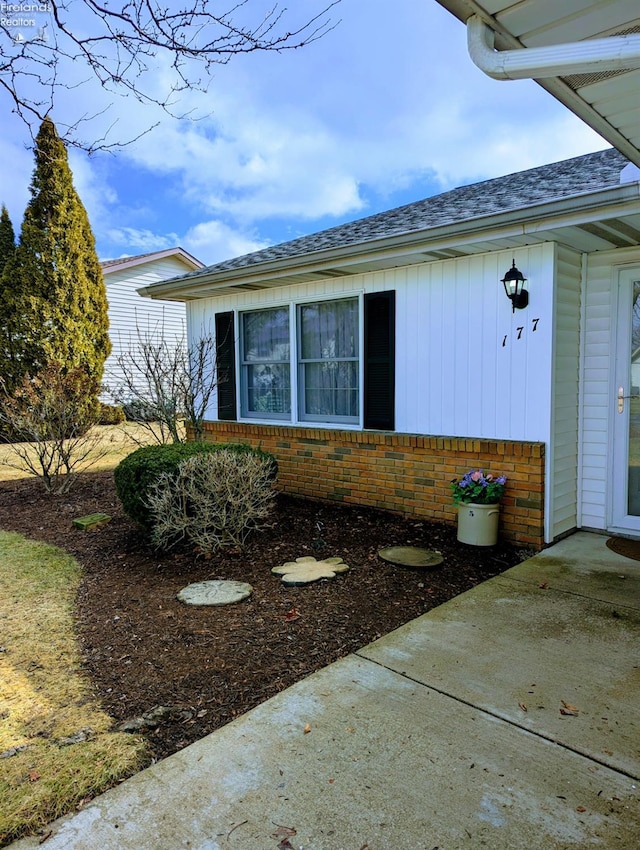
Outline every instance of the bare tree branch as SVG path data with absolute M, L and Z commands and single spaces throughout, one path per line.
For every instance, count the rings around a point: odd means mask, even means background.
M 317 41 L 338 24 L 329 17 L 331 11 L 341 0 L 333 0 L 304 22 L 287 29 L 285 20 L 291 13 L 277 4 L 265 7 L 265 0 L 241 0 L 224 11 L 219 0 L 194 0 L 183 7 L 159 0 L 128 0 L 117 7 L 91 0 L 50 0 L 38 5 L 48 10 L 34 12 L 42 17 L 25 18 L 30 4 L 17 4 L 26 11 L 3 13 L 0 26 L 0 87 L 10 99 L 13 111 L 31 128 L 37 127 L 52 109 L 62 91 L 96 79 L 107 92 L 133 96 L 141 103 L 159 106 L 170 115 L 181 117 L 176 111 L 181 92 L 195 90 L 206 93 L 214 66 L 228 63 L 232 56 L 260 51 L 294 50 Z M 68 144 L 90 151 L 113 149 L 133 140 L 109 142 L 104 138 L 90 143 L 79 137 L 78 129 L 96 116 L 82 115 L 65 125 L 56 114 L 57 126 Z M 158 75 L 150 76 L 168 57 L 173 79 L 161 94 L 153 89 Z
M 211 334 L 203 334 L 191 346 L 183 339 L 167 338 L 161 325 L 148 331 L 136 326 L 136 337 L 126 349 L 115 357 L 115 367 L 107 375 L 105 390 L 117 403 L 122 405 L 128 417 L 137 421 L 160 443 L 181 442 L 185 439 L 184 425 L 188 426 L 194 439 L 200 441 L 204 436 L 204 419 L 217 386 L 228 378 L 218 372 L 216 360 L 216 341 Z
M 96 391 L 95 381 L 80 369 L 73 369 L 65 373 L 61 364 L 51 363 L 34 379 L 26 375 L 16 391 L 10 396 L 2 385 L 0 396 L 0 428 L 2 432 L 2 441 L 8 443 L 11 453 L 3 460 L 3 464 L 39 478 L 48 493 L 61 494 L 68 491 L 77 477 L 80 468 L 85 469 L 106 455 L 106 447 L 101 446 L 101 434 L 92 427 L 97 424 L 98 414 L 97 405 L 91 401 Z

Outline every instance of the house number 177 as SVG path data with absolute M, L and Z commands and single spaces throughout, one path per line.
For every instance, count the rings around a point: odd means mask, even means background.
M 520 340 L 524 330 L 524 326 L 520 326 L 516 328 L 517 334 L 515 339 Z M 532 332 L 536 332 L 539 322 L 539 318 L 532 319 Z M 502 343 L 502 347 L 506 347 L 508 335 L 504 335 Z

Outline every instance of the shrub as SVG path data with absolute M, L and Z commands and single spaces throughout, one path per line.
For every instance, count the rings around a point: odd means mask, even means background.
M 154 329 L 136 327 L 137 339 L 129 341 L 129 347 L 115 358 L 117 366 L 110 376 L 110 392 L 113 398 L 124 405 L 127 417 L 139 423 L 158 443 L 186 441 L 184 424 L 197 442 L 204 439 L 204 419 L 219 380 L 228 380 L 228 375 L 218 375 L 217 349 L 225 341 L 203 331 L 203 336 L 189 342 L 185 339 L 171 340 L 161 323 Z
M 277 473 L 277 462 L 272 455 L 242 444 L 217 444 L 197 442 L 150 445 L 137 449 L 121 461 L 114 471 L 114 475 L 117 494 L 126 514 L 144 528 L 150 531 L 153 525 L 153 518 L 149 507 L 152 488 L 164 474 L 175 480 L 178 475 L 180 463 L 195 455 L 202 454 L 211 454 L 227 449 L 239 455 L 254 454 L 268 460 L 271 480 L 275 480 Z
M 99 401 L 99 425 L 115 425 L 120 424 L 126 420 L 125 414 L 121 406 L 107 404 Z
M 0 426 L 4 440 L 10 442 L 11 459 L 6 459 L 5 464 L 25 471 L 39 478 L 48 493 L 66 493 L 74 481 L 80 467 L 84 468 L 99 459 L 104 452 L 99 450 L 100 436 L 91 430 L 98 420 L 97 387 L 95 379 L 79 368 L 66 371 L 59 363 L 51 363 L 34 377 L 25 374 L 12 396 L 0 397 Z
M 139 423 L 152 423 L 156 421 L 158 417 L 157 410 L 149 403 L 139 399 L 131 399 L 122 404 L 123 412 L 127 421 L 131 421 Z
M 200 453 L 180 462 L 177 477 L 164 472 L 150 490 L 150 508 L 153 521 L 151 540 L 157 548 L 165 550 L 186 539 L 199 548 L 202 553 L 211 553 L 225 546 L 243 547 L 248 535 L 266 521 L 272 511 L 275 494 L 273 487 L 273 468 L 270 457 L 256 452 L 238 452 L 229 447 L 213 453 Z

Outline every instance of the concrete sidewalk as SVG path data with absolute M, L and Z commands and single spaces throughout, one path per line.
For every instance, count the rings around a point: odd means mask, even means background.
M 579 533 L 302 681 L 217 732 L 143 772 L 95 800 L 79 813 L 56 822 L 43 845 L 48 850 L 298 850 L 449 850 L 484 847 L 499 850 L 602 847 L 635 850 L 640 846 L 640 563 L 612 554 L 601 536 Z M 12 850 L 40 847 L 40 837 L 14 842 Z

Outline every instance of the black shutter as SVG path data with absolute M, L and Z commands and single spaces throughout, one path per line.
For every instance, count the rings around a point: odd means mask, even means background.
M 234 317 L 233 312 L 215 314 L 217 388 L 218 410 L 218 420 L 233 420 L 237 419 L 236 404 L 235 340 Z
M 368 429 L 385 430 L 394 430 L 395 426 L 394 411 L 395 403 L 395 290 L 364 295 L 364 427 Z

